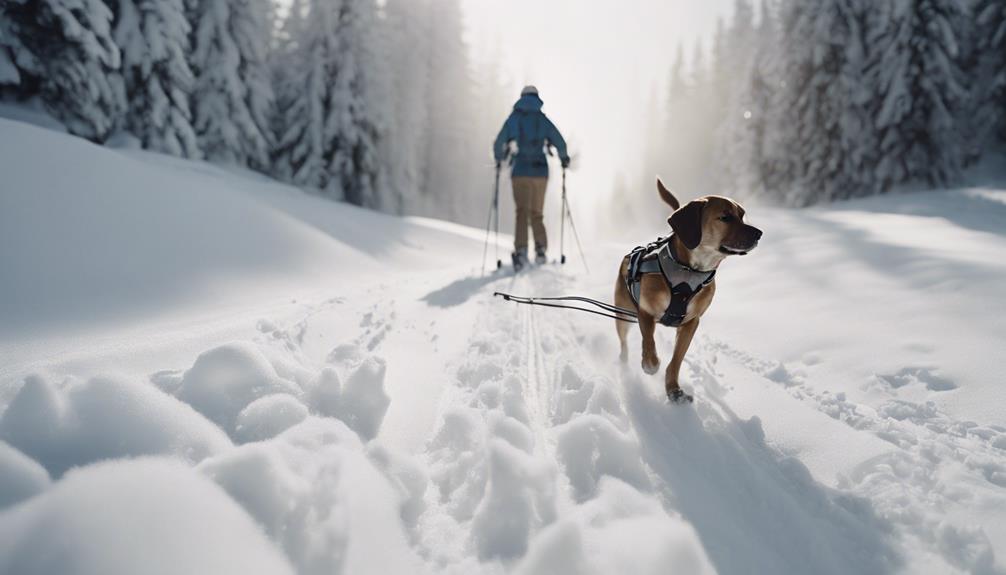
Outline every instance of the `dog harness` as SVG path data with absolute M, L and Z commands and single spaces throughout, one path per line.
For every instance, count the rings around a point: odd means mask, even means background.
M 672 254 L 671 245 L 673 234 L 646 245 L 634 248 L 629 255 L 629 264 L 625 281 L 633 303 L 638 311 L 642 275 L 647 274 L 661 274 L 671 293 L 671 301 L 659 320 L 661 324 L 672 327 L 678 327 L 684 321 L 688 304 L 702 289 L 713 281 L 716 271 L 699 271 L 677 261 Z

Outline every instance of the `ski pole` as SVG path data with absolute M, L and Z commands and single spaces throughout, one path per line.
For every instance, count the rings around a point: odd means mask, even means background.
M 571 211 L 565 192 L 565 170 L 563 173 L 563 205 L 564 213 L 568 214 L 572 231 L 576 242 L 581 259 L 588 274 L 590 273 L 589 268 L 572 215 Z M 565 256 L 563 256 L 563 261 L 565 261 Z
M 567 203 L 566 196 L 566 170 L 564 166 L 562 169 L 562 204 L 561 217 L 560 240 L 560 264 L 566 264 L 566 257 L 564 253 L 564 233 L 566 210 Z
M 494 188 L 494 193 L 491 198 L 487 221 L 482 263 L 481 269 L 484 275 L 490 232 L 492 228 L 494 210 L 496 213 L 496 222 L 497 220 L 496 231 L 497 235 L 495 239 L 497 244 L 495 251 L 497 262 L 497 270 L 502 266 L 498 257 L 498 186 L 499 172 L 500 168 L 497 162 L 496 169 L 496 182 Z
M 498 240 L 499 236 L 500 219 L 499 206 L 499 186 L 500 166 L 498 163 L 496 167 L 495 178 L 493 208 L 495 212 L 495 245 L 496 267 L 498 271 L 503 266 L 498 253 L 499 244 Z

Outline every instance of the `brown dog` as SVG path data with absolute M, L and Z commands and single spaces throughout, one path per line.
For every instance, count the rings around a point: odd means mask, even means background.
M 667 220 L 674 233 L 669 245 L 670 255 L 688 273 L 713 272 L 728 255 L 745 255 L 757 246 L 763 231 L 743 222 L 745 211 L 736 201 L 720 196 L 707 196 L 694 200 L 679 208 L 679 203 L 658 178 L 657 185 L 659 196 L 675 210 Z M 662 273 L 644 273 L 639 276 L 638 323 L 642 336 L 642 369 L 649 374 L 657 373 L 660 363 L 654 341 L 655 325 L 672 303 L 672 289 Z M 715 292 L 715 279 L 710 275 L 708 280 L 687 302 L 683 317 L 679 321 L 672 358 L 665 371 L 665 389 L 672 402 L 689 402 L 694 399 L 679 388 L 679 373 L 681 364 L 703 315 L 711 303 Z M 616 306 L 628 309 L 636 308 L 626 282 L 630 259 L 627 255 L 622 261 L 615 289 L 614 302 Z M 630 324 L 623 321 L 615 321 L 621 348 L 620 358 L 624 363 L 628 358 L 626 340 Z

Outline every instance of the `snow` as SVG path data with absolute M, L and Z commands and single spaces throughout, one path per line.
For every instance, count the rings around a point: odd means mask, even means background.
M 592 275 L 573 265 L 541 267 L 519 277 L 480 273 L 482 231 L 425 219 L 389 217 L 325 200 L 253 175 L 138 151 L 104 149 L 37 126 L 0 119 L 0 270 L 0 541 L 0 573 L 657 573 L 673 568 L 686 573 L 996 573 L 1006 568 L 1006 410 L 1000 400 L 1006 327 L 994 309 L 1006 282 L 1006 190 L 999 185 L 873 198 L 804 211 L 747 206 L 748 217 L 766 233 L 757 251 L 722 264 L 716 297 L 684 363 L 682 385 L 697 398 L 691 407 L 667 405 L 660 377 L 640 370 L 638 335 L 630 339 L 630 364 L 620 366 L 612 323 L 584 314 L 517 306 L 491 297 L 494 290 L 533 295 L 579 294 L 607 299 L 620 255 L 664 230 L 666 214 L 657 213 L 608 242 L 585 236 Z M 656 343 L 667 361 L 674 333 L 660 328 Z
M 72 573 L 100 575 L 136 573 L 165 574 L 175 573 L 264 574 L 288 574 L 294 572 L 282 554 L 267 538 L 249 516 L 215 484 L 182 464 L 158 459 L 107 462 L 77 470 L 42 494 L 0 515 L 0 572 L 33 575 Z
M 384 479 L 382 472 L 369 461 L 357 436 L 342 423 L 330 418 L 310 418 L 268 442 L 252 443 L 203 462 L 198 469 L 213 479 L 244 507 L 290 557 L 298 573 L 412 573 L 418 563 L 407 543 L 400 517 L 395 489 Z
M 236 420 L 235 433 L 241 442 L 249 442 L 265 440 L 274 437 L 283 431 L 305 419 L 308 415 L 308 408 L 291 396 L 286 394 L 274 394 L 257 399 L 243 409 Z
M 382 359 L 368 358 L 348 379 L 339 400 L 340 408 L 337 413 L 353 429 L 364 439 L 371 439 L 376 437 L 391 400 L 386 394 L 383 386 L 387 367 Z
M 659 503 L 614 479 L 603 478 L 598 496 L 578 510 L 573 516 L 557 522 L 541 533 L 516 571 L 522 574 L 568 573 L 572 574 L 633 573 L 648 574 L 665 573 L 670 565 L 682 573 L 706 574 L 715 572 L 694 531 L 682 519 L 669 517 L 660 511 Z
M 61 388 L 41 376 L 29 376 L 0 418 L 0 439 L 35 459 L 54 476 L 59 476 L 72 467 L 100 460 L 152 454 L 172 455 L 194 462 L 232 447 L 227 436 L 185 404 L 165 395 L 143 382 L 97 377 L 84 382 L 71 381 Z
M 255 416 L 244 412 L 249 404 L 270 395 L 286 393 L 295 395 L 300 392 L 296 385 L 279 378 L 273 367 L 256 348 L 246 343 L 241 342 L 218 347 L 201 354 L 190 369 L 185 372 L 175 395 L 229 432 L 234 430 L 240 413 L 246 415 L 246 421 L 255 421 Z
M 50 478 L 48 472 L 34 460 L 15 449 L 5 442 L 0 441 L 0 510 L 45 491 L 50 485 Z

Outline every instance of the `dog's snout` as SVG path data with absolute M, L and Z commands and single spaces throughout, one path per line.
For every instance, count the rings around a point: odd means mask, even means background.
M 755 243 L 759 241 L 763 234 L 761 230 L 753 226 L 746 224 L 745 223 L 739 237 L 744 242 Z

